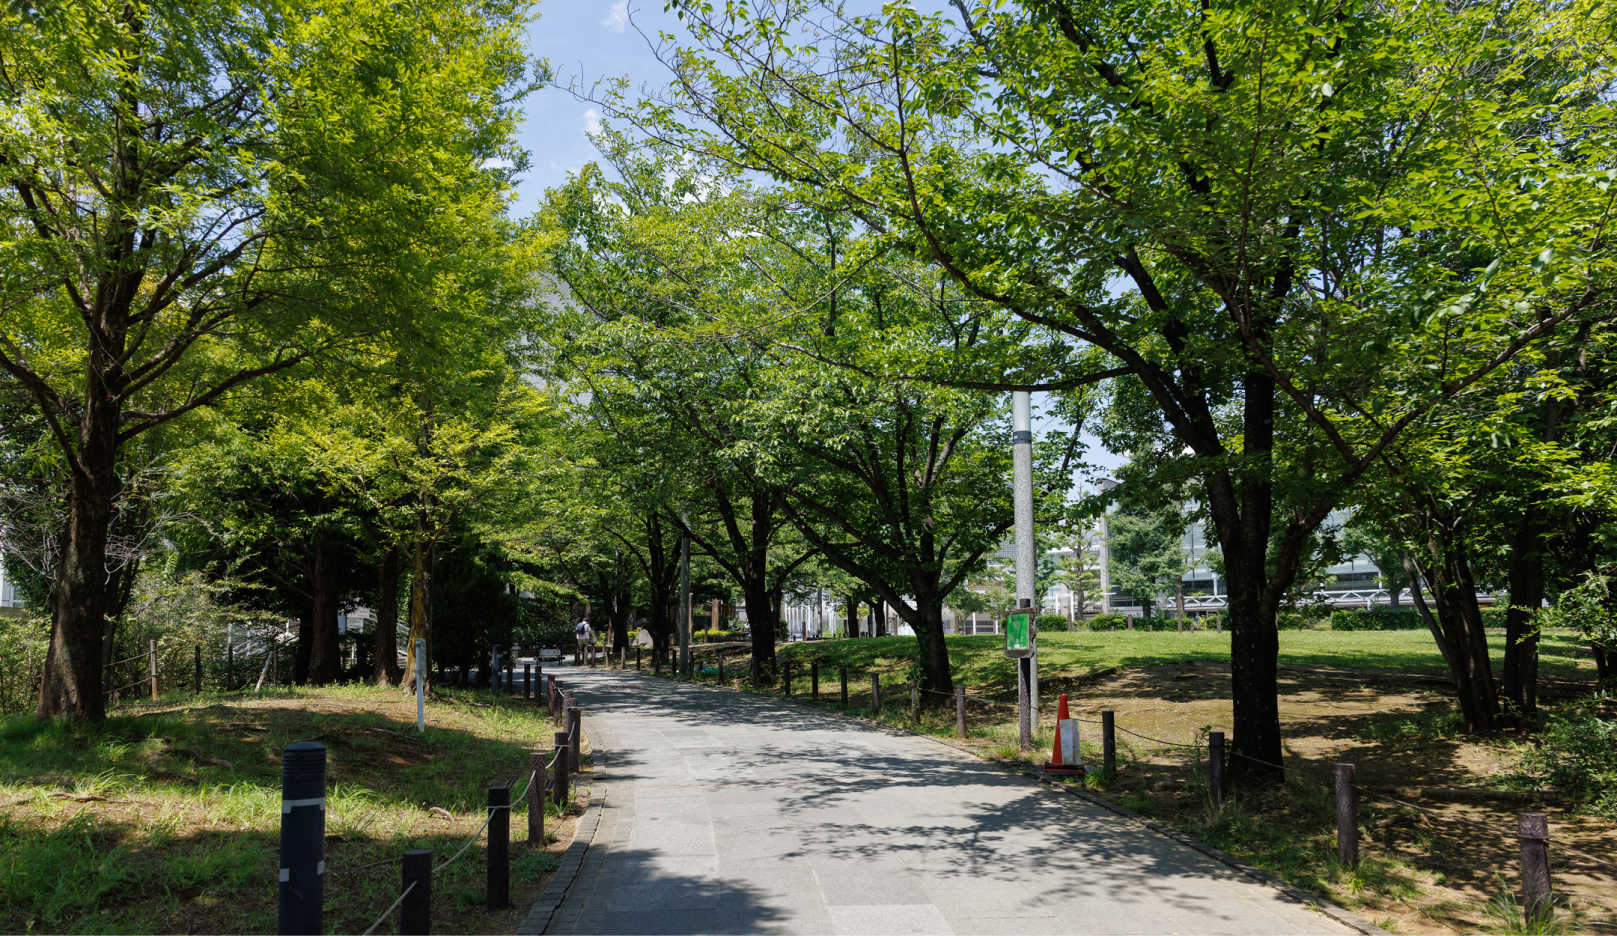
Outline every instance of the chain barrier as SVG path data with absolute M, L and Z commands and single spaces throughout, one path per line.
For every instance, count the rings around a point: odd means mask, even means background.
M 361 936 L 368 936 L 398 908 L 409 894 L 414 888 L 418 882 L 412 881 L 408 887 L 403 891 L 395 902 L 369 927 L 364 932 Z

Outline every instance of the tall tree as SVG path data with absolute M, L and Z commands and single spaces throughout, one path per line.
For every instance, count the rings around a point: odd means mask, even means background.
M 392 302 L 425 254 L 452 247 L 462 193 L 507 184 L 501 171 L 482 168 L 488 159 L 521 159 L 511 144 L 515 95 L 526 86 L 522 4 L 358 1 L 337 6 L 291 2 L 157 0 L 135 4 L 97 2 L 9 8 L 0 16 L 0 158 L 5 166 L 0 212 L 10 236 L 1 248 L 0 367 L 27 389 L 61 456 L 66 477 L 67 530 L 57 574 L 52 643 L 40 710 L 103 719 L 100 659 L 108 532 L 119 487 L 118 456 L 131 439 L 203 406 L 256 377 L 285 369 L 360 332 L 409 332 L 417 309 Z
M 1037 338 L 920 356 L 906 342 L 870 337 L 893 350 L 893 372 L 987 386 L 1073 386 L 1109 379 L 1150 403 L 1174 444 L 1163 471 L 1168 480 L 1194 478 L 1219 542 L 1230 599 L 1236 778 L 1278 782 L 1282 752 L 1277 702 L 1278 610 L 1295 585 L 1312 535 L 1384 450 L 1444 402 L 1473 393 L 1517 353 L 1599 308 L 1613 284 L 1605 226 L 1611 200 L 1607 124 L 1611 48 L 1588 22 L 1589 3 L 1495 7 L 1367 2 L 1295 8 L 1254 0 L 1207 3 L 959 2 L 957 20 L 895 4 L 868 18 L 804 0 L 719 7 L 694 0 L 676 4 L 697 41 L 667 51 L 675 82 L 664 98 L 617 109 L 649 135 L 774 179 L 811 210 L 854 218 L 882 250 L 908 252 L 945 270 L 982 306 L 954 321 L 978 334 L 1036 324 Z M 780 23 L 815 23 L 813 44 Z

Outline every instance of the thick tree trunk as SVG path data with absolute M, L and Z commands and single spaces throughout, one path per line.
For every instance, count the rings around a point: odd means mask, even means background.
M 308 678 L 315 685 L 327 685 L 341 678 L 341 664 L 338 634 L 339 601 L 338 596 L 338 550 L 322 538 L 315 546 L 312 589 L 313 594 L 311 642 L 308 657 Z
M 1413 603 L 1428 628 L 1430 633 L 1446 664 L 1452 672 L 1456 666 L 1454 657 L 1442 628 L 1425 601 L 1421 584 L 1421 574 L 1411 554 L 1403 552 L 1400 557 L 1409 580 Z
M 859 630 L 857 610 L 858 601 L 856 597 L 850 595 L 845 598 L 845 637 L 859 637 Z
M 431 617 L 431 602 L 432 546 L 424 542 L 417 542 L 412 552 L 411 590 L 409 603 L 410 627 L 406 649 L 407 661 L 400 685 L 406 690 L 414 692 L 416 681 L 416 641 L 422 639 L 425 664 L 421 669 L 425 674 L 425 692 L 431 692 L 431 662 L 433 655 Z
M 1617 676 L 1617 654 L 1608 651 L 1600 645 L 1591 643 L 1590 647 L 1597 671 L 1597 680 L 1601 682 Z
M 943 619 L 943 600 L 934 590 L 930 593 L 936 597 L 917 598 L 914 611 L 897 605 L 894 609 L 899 617 L 910 624 L 915 633 L 919 646 L 920 707 L 927 709 L 952 708 L 954 692 L 949 655 L 945 638 Z
M 398 589 L 400 574 L 399 550 L 391 546 L 385 553 L 378 566 L 378 575 L 374 645 L 374 657 L 372 677 L 376 685 L 399 685 L 402 675 L 397 660 Z
M 1544 523 L 1542 507 L 1530 505 L 1521 526 L 1513 537 L 1508 573 L 1509 605 L 1506 616 L 1506 643 L 1502 674 L 1502 691 L 1505 699 L 1522 717 L 1535 715 L 1539 653 L 1539 633 L 1534 619 L 1544 597 L 1545 584 L 1542 540 Z
M 759 686 L 772 684 L 775 677 L 776 634 L 778 627 L 778 607 L 774 604 L 766 577 L 766 569 L 760 563 L 749 566 L 743 585 L 743 597 L 751 631 L 751 658 L 755 665 L 751 668 Z
M 1437 603 L 1438 617 L 1451 652 L 1451 669 L 1466 730 L 1473 733 L 1490 733 L 1495 729 L 1498 710 L 1498 697 L 1467 555 L 1461 536 L 1446 530 L 1444 536 L 1433 541 L 1434 564 L 1425 571 Z
M 880 637 L 887 636 L 887 627 L 886 602 L 878 598 L 875 602 L 873 613 L 873 636 Z

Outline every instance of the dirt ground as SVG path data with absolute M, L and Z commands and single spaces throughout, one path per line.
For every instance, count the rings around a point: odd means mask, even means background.
M 1337 763 L 1355 763 L 1357 784 L 1371 791 L 1361 795 L 1361 823 L 1372 819 L 1361 840 L 1361 857 L 1378 857 L 1403 870 L 1403 894 L 1395 897 L 1349 882 L 1333 896 L 1393 932 L 1417 934 L 1471 932 L 1498 924 L 1485 913 L 1489 899 L 1520 884 L 1516 813 L 1529 810 L 1549 813 L 1554 887 L 1567 901 L 1567 924 L 1586 932 L 1617 932 L 1617 826 L 1602 819 L 1573 815 L 1555 801 L 1454 801 L 1468 794 L 1438 788 L 1490 789 L 1513 760 L 1512 747 L 1526 740 L 1508 733 L 1479 743 L 1458 733 L 1455 702 L 1442 674 L 1324 666 L 1280 666 L 1280 710 L 1285 732 L 1286 763 L 1294 784 L 1316 783 L 1329 790 Z M 1191 764 L 1189 751 L 1147 741 L 1126 732 L 1177 744 L 1194 743 L 1201 728 L 1229 731 L 1232 723 L 1228 663 L 1187 660 L 1177 664 L 1130 668 L 1088 679 L 1051 680 L 1040 686 L 1045 700 L 1067 691 L 1073 716 L 1098 720 L 1101 709 L 1113 709 L 1119 733 L 1120 783 L 1110 793 L 1145 797 L 1156 816 L 1178 823 L 1206 814 L 1202 797 L 1182 788 Z M 1588 687 L 1551 681 L 1541 689 L 1546 702 L 1572 697 Z M 1088 740 L 1098 739 L 1098 726 L 1085 725 Z

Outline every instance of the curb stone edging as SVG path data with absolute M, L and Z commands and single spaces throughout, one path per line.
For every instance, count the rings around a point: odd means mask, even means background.
M 839 712 L 787 697 L 765 697 L 806 708 L 824 715 L 855 721 L 895 734 L 921 738 L 969 755 L 981 762 L 1035 781 L 1058 792 L 1062 791 L 1138 824 L 1217 861 L 1307 906 L 1364 936 L 1388 936 L 1388 931 L 1349 911 L 1335 905 L 1319 896 L 1290 884 L 1231 855 L 1101 797 L 1049 779 L 1041 771 L 1035 772 L 986 758 L 974 750 L 947 739 L 858 715 Z M 746 690 L 691 681 L 691 685 L 761 696 Z
M 540 936 L 545 933 L 575 880 L 599 825 L 601 808 L 608 791 L 604 781 L 606 761 L 603 750 L 597 749 L 592 741 L 591 750 L 593 765 L 590 801 L 575 827 L 574 835 L 556 872 L 515 932 L 519 936 Z

